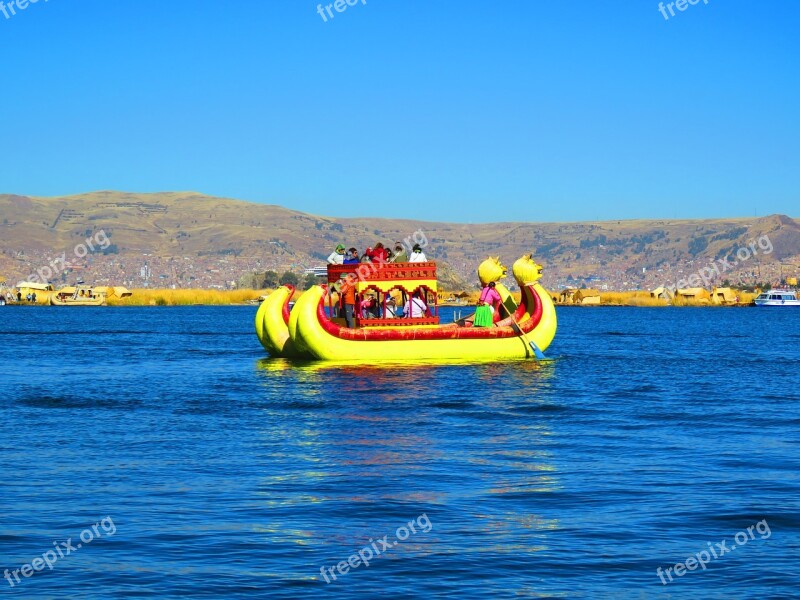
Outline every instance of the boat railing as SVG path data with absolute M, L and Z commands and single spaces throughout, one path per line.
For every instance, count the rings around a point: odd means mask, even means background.
M 388 263 L 378 262 L 341 265 L 328 265 L 327 269 L 328 275 L 328 283 L 333 284 L 351 274 L 357 280 L 367 281 L 372 280 L 436 280 L 436 262 L 429 261 L 416 263 Z

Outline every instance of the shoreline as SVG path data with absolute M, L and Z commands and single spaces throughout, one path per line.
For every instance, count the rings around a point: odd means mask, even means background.
M 274 292 L 274 289 L 249 289 L 221 290 L 196 288 L 192 289 L 158 289 L 146 288 L 132 290 L 132 296 L 121 298 L 113 296 L 107 299 L 107 306 L 121 307 L 164 306 L 258 306 L 261 299 Z M 654 298 L 646 291 L 614 292 L 601 292 L 590 300 L 582 299 L 578 301 L 564 301 L 560 299 L 561 293 L 551 291 L 550 295 L 557 308 L 633 307 L 638 308 L 692 307 L 708 307 L 733 308 L 752 307 L 756 293 L 738 292 L 739 302 L 714 302 L 709 297 L 668 299 Z M 440 295 L 449 299 L 438 303 L 439 307 L 463 309 L 475 308 L 480 291 L 440 291 Z M 25 301 L 9 303 L 5 306 L 48 306 L 48 296 L 39 296 L 34 304 Z M 461 294 L 466 294 L 466 301 L 458 302 L 450 299 Z M 511 296 L 515 302 L 519 303 L 519 292 L 512 292 Z M 303 293 L 297 292 L 296 297 Z

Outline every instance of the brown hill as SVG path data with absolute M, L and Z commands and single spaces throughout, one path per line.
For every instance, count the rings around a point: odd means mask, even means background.
M 772 277 L 784 261 L 784 272 L 800 261 L 800 223 L 787 216 L 701 220 L 641 220 L 588 223 L 518 223 L 456 224 L 394 219 L 344 219 L 316 216 L 273 205 L 258 204 L 188 192 L 141 194 L 105 191 L 66 197 L 44 198 L 0 194 L 0 275 L 23 278 L 65 252 L 71 268 L 55 277 L 57 283 L 79 276 L 99 281 L 113 280 L 132 286 L 140 285 L 145 263 L 151 285 L 228 285 L 246 270 L 287 270 L 321 264 L 337 242 L 358 247 L 409 239 L 417 232 L 429 241 L 425 251 L 431 258 L 448 264 L 450 285 L 475 280 L 475 266 L 488 255 L 499 255 L 508 262 L 531 250 L 546 267 L 546 283 L 553 287 L 585 281 L 595 287 L 604 280 L 611 289 L 670 282 L 757 241 L 760 236 L 768 236 L 774 251 L 759 249 L 757 256 L 741 262 L 733 273 L 750 277 Z M 104 255 L 95 254 L 83 259 L 71 255 L 77 244 L 100 231 L 105 232 L 112 245 Z

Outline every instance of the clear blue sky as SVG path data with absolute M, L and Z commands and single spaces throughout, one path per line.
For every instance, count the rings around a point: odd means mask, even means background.
M 7 19 L 0 12 L 0 87 L 3 99 L 0 111 L 0 193 L 59 195 L 103 189 L 134 191 L 193 190 L 335 216 L 386 216 L 474 222 L 505 220 L 561 221 L 630 218 L 749 216 L 778 213 L 800 216 L 800 6 L 799 0 L 703 0 L 666 21 L 653 0 L 505 0 L 501 1 L 366 0 L 323 22 L 312 0 L 166 0 L 159 2 L 120 0 L 40 0 Z

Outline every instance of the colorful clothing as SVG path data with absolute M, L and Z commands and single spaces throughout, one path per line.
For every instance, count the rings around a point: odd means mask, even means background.
M 499 293 L 496 289 L 488 286 L 484 288 L 484 289 L 478 302 L 482 302 L 492 307 L 492 312 L 494 312 L 498 309 L 499 305 L 502 301 L 502 299 Z
M 366 253 L 372 260 L 374 262 L 379 262 L 383 263 L 387 262 L 388 258 L 388 251 L 384 248 L 377 248 L 375 249 L 368 249 Z
M 493 312 L 490 306 L 485 304 L 477 307 L 476 310 L 473 322 L 473 327 L 491 327 L 493 324 Z

